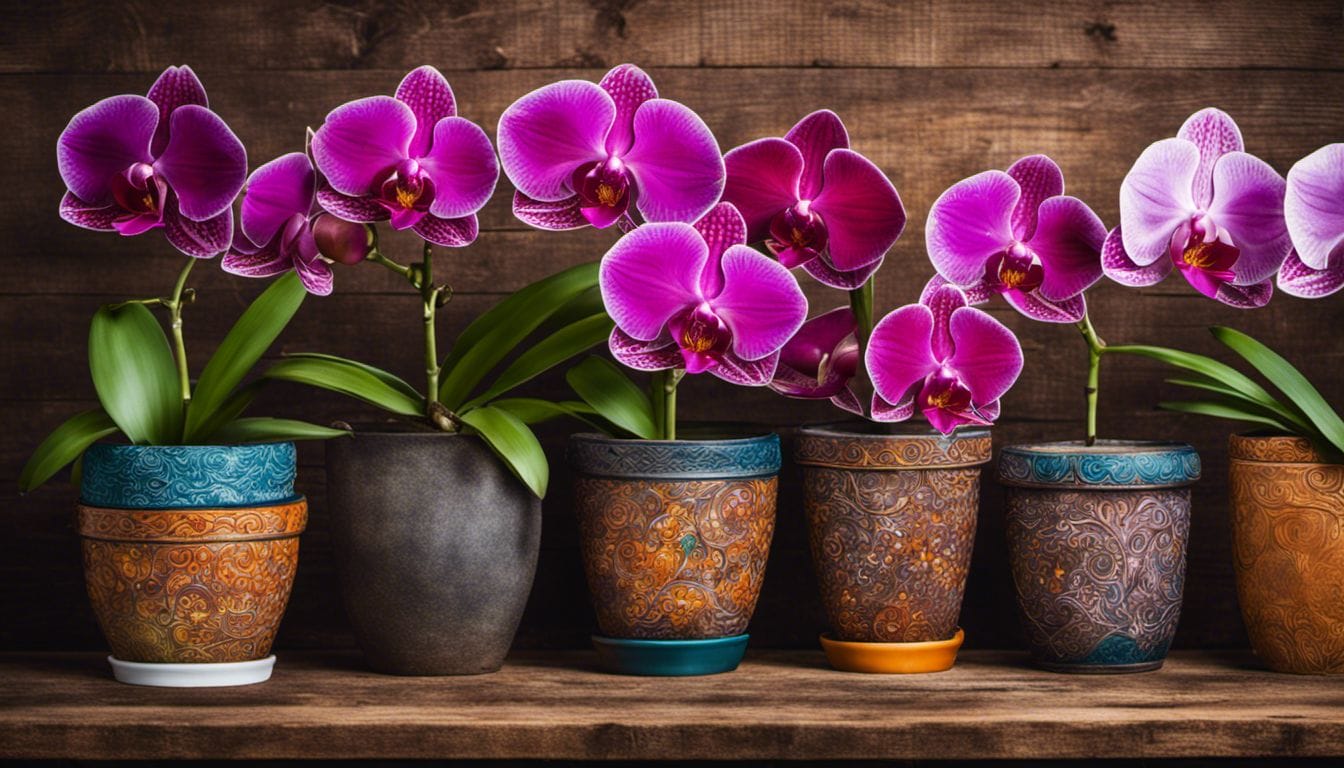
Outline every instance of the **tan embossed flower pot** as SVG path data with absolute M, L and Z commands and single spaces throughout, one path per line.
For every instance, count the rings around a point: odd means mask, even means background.
M 1233 435 L 1230 440 L 1230 496 L 1236 582 L 1244 622 L 1257 655 L 1275 671 L 1305 674 L 1344 674 L 1344 465 L 1324 463 L 1305 438 Z

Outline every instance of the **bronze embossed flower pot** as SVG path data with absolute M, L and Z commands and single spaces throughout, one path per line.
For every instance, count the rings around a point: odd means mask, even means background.
M 1007 488 L 1007 532 L 1011 569 L 1025 631 L 1034 661 L 1043 668 L 1059 672 L 1112 673 L 1152 671 L 1161 667 L 1175 632 L 1181 607 L 1190 519 L 1190 486 L 1200 477 L 1200 458 L 1187 444 L 1101 440 L 1088 448 L 1077 442 L 1013 446 L 1003 449 L 998 468 L 999 479 Z
M 957 625 L 972 553 L 978 513 L 980 469 L 991 458 L 991 439 L 988 430 L 960 430 L 948 437 L 915 428 L 873 427 L 871 432 L 842 431 L 829 428 L 805 428 L 797 439 L 794 461 L 802 467 L 804 499 L 813 562 L 831 630 L 821 641 L 833 666 L 848 671 L 891 672 L 937 672 L 951 667 L 962 638 Z
M 1308 674 L 1344 674 L 1344 465 L 1322 463 L 1321 457 L 1304 438 L 1234 435 L 1230 441 L 1230 495 L 1236 583 L 1244 622 L 1257 655 L 1274 671 Z
M 735 669 L 746 647 L 746 630 L 761 590 L 775 521 L 780 450 L 777 435 L 725 440 L 669 441 L 624 440 L 583 433 L 570 438 L 569 461 L 575 472 L 575 498 L 584 566 L 601 634 L 593 640 L 607 669 L 628 674 L 667 675 L 707 674 Z
M 77 519 L 88 593 L 99 623 L 112 651 L 111 662 L 117 679 L 134 684 L 188 687 L 248 684 L 268 680 L 274 661 L 270 651 L 291 591 L 297 567 L 299 539 L 307 521 L 307 501 L 293 494 L 295 455 L 292 443 L 246 446 L 157 446 L 95 445 L 86 452 Z

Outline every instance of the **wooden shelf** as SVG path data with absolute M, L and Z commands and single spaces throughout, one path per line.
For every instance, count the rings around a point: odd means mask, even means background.
M 619 677 L 598 672 L 590 652 L 520 655 L 495 675 L 467 678 L 398 678 L 369 673 L 354 654 L 282 653 L 272 681 L 252 687 L 190 690 L 137 688 L 113 682 L 103 657 L 89 654 L 0 655 L 0 757 L 78 759 L 293 758 L 820 759 L 922 759 L 1149 757 L 1318 757 L 1344 755 L 1344 685 L 1342 680 L 1281 675 L 1257 669 L 1247 654 L 1176 653 L 1161 672 L 1127 676 L 1066 676 L 1030 669 L 1021 653 L 967 652 L 948 673 L 918 676 L 869 676 L 834 672 L 814 652 L 757 652 L 735 673 L 701 678 L 662 679 Z

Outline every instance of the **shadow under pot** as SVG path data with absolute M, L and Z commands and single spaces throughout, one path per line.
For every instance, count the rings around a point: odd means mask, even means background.
M 601 634 L 592 638 L 602 666 L 612 672 L 641 675 L 701 675 L 731 671 L 739 665 L 747 645 L 747 628 L 760 593 L 775 524 L 780 450 L 777 434 L 741 439 L 681 441 L 624 440 L 583 433 L 570 438 L 569 461 L 575 472 L 575 503 L 584 567 Z
M 151 446 L 96 444 L 85 451 L 77 517 L 87 590 L 99 624 L 113 652 L 109 658 L 116 680 L 130 684 L 177 687 L 207 687 L 258 683 L 269 679 L 276 658 L 269 653 L 289 599 L 297 567 L 299 539 L 307 520 L 307 502 L 294 492 L 296 453 L 292 442 L 233 446 Z
M 811 553 L 831 631 L 820 639 L 832 667 L 844 671 L 878 673 L 940 672 L 952 667 L 964 636 L 958 621 L 974 543 L 979 504 L 980 467 L 991 459 L 991 439 L 988 430 L 959 430 L 949 437 L 910 427 L 874 427 L 870 433 L 826 428 L 803 428 L 797 437 L 794 461 L 801 466 Z
M 1344 674 L 1344 465 L 1325 463 L 1307 440 L 1295 437 L 1233 435 L 1230 440 L 1230 494 L 1235 574 L 1242 615 L 1255 653 L 1274 671 L 1304 674 Z
M 353 436 L 326 442 L 331 534 L 342 597 L 348 619 L 368 665 L 377 672 L 402 675 L 471 675 L 499 670 L 517 631 L 533 582 L 540 544 L 541 503 L 476 436 L 438 432 L 379 432 L 357 430 Z
M 1151 671 L 1161 668 L 1177 627 L 1181 607 L 1190 521 L 1191 485 L 1200 478 L 1200 460 L 1192 446 L 1176 443 L 1103 440 L 1092 446 L 1071 442 L 1010 446 L 1002 451 L 998 468 L 999 481 L 1007 487 L 1007 534 L 1011 569 L 1024 628 L 1034 662 L 1047 670 L 1075 673 L 1121 673 Z

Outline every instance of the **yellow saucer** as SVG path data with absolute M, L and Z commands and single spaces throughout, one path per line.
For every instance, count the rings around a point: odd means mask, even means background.
M 833 640 L 825 634 L 820 635 L 820 642 L 832 667 L 840 671 L 887 674 L 904 674 L 942 672 L 952 667 L 964 638 L 964 631 L 959 627 L 953 637 L 947 640 L 919 642 L 862 642 Z

